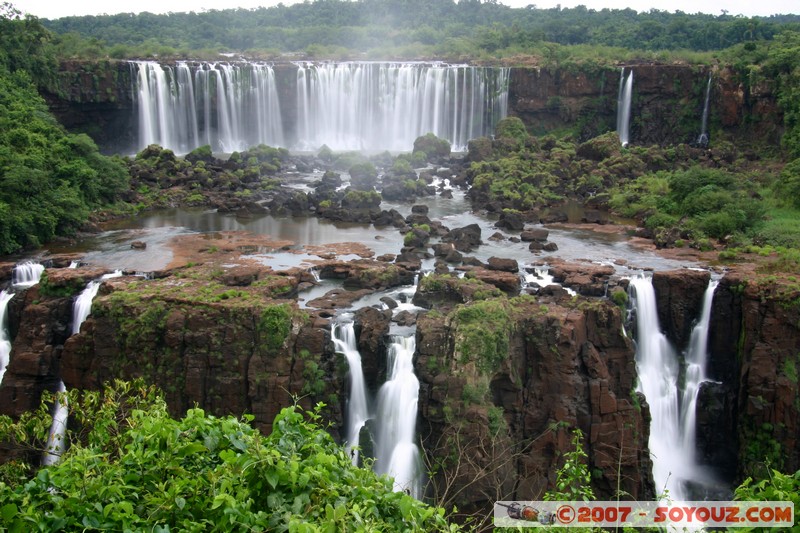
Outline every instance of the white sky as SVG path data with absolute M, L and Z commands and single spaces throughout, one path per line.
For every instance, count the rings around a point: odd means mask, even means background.
M 136 0 L 132 2 L 99 0 L 11 0 L 17 9 L 41 18 L 56 18 L 73 15 L 93 15 L 148 11 L 152 13 L 183 12 L 192 11 L 199 12 L 212 9 L 224 9 L 238 7 L 249 8 L 276 5 L 279 0 Z M 664 10 L 672 12 L 678 10 L 691 14 L 699 12 L 720 15 L 724 9 L 731 15 L 758 16 L 767 16 L 773 14 L 800 14 L 800 3 L 796 0 L 721 0 L 701 2 L 694 0 L 500 0 L 501 3 L 514 7 L 523 7 L 532 3 L 540 8 L 551 8 L 559 4 L 563 7 L 572 7 L 583 4 L 588 8 L 598 10 L 604 8 L 620 9 L 629 8 L 642 12 L 652 9 Z M 293 4 L 295 0 L 284 0 L 285 5 Z

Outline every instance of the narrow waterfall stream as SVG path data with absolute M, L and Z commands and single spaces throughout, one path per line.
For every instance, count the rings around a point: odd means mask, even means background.
M 53 420 L 49 432 L 47 449 L 42 459 L 42 465 L 47 466 L 57 463 L 65 449 L 64 437 L 68 416 L 68 405 L 64 396 L 63 401 L 59 398 L 55 403 L 53 413 Z M 82 324 L 90 314 L 92 302 L 104 280 L 121 276 L 121 270 L 113 273 L 104 275 L 99 280 L 91 281 L 76 299 L 73 304 L 73 317 L 71 334 L 75 334 L 79 332 Z M 59 381 L 57 393 L 63 393 L 67 391 L 63 381 Z
M 633 82 L 633 70 L 625 78 L 624 68 L 622 68 L 620 74 L 620 83 L 618 96 L 617 115 L 617 132 L 623 147 L 629 145 L 632 92 Z
M 704 104 L 701 121 L 701 132 L 696 141 L 696 144 L 702 147 L 708 146 L 709 140 L 707 126 L 708 122 L 709 106 L 712 83 L 712 77 L 710 74 L 706 88 Z
M 631 300 L 635 315 L 636 362 L 639 381 L 639 391 L 644 393 L 651 410 L 651 423 L 649 445 L 653 462 L 653 476 L 657 493 L 661 494 L 666 490 L 670 499 L 678 501 L 693 499 L 690 486 L 706 482 L 704 469 L 700 468 L 696 460 L 696 400 L 701 385 L 706 379 L 705 375 L 708 335 L 713 295 L 718 282 L 713 279 L 705 291 L 701 315 L 691 334 L 691 341 L 685 356 L 685 368 L 681 369 L 681 362 L 675 349 L 661 330 L 658 319 L 655 293 L 652 283 L 652 278 L 640 276 L 631 280 Z
M 13 298 L 14 294 L 4 290 L 0 292 L 0 382 L 1 384 L 10 359 L 11 343 L 9 338 L 7 313 L 8 303 Z
M 347 402 L 346 415 L 345 448 L 350 455 L 354 465 L 359 465 L 359 455 L 360 433 L 369 417 L 367 402 L 366 389 L 361 360 L 361 356 L 358 350 L 354 328 L 354 322 L 348 321 L 333 323 L 332 336 L 336 352 L 343 354 L 348 362 L 349 368 L 348 377 L 350 392 Z
M 394 336 L 388 351 L 389 374 L 386 381 L 379 391 L 376 410 L 377 432 L 375 447 L 375 471 L 381 474 L 388 474 L 394 478 L 394 487 L 396 491 L 404 491 L 417 499 L 421 498 L 421 458 L 416 442 L 416 428 L 419 382 L 414 372 L 413 357 L 416 347 L 415 336 Z
M 707 381 L 706 372 L 706 367 L 708 356 L 707 348 L 712 304 L 714 293 L 718 284 L 718 280 L 711 280 L 704 294 L 701 316 L 692 331 L 689 346 L 685 358 L 686 365 L 681 406 L 682 434 L 682 448 L 687 457 L 692 463 L 696 463 L 696 407 L 697 399 L 702 383 Z

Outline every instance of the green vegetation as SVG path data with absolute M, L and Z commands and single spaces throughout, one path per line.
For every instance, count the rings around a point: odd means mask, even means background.
M 90 211 L 114 203 L 128 186 L 127 172 L 122 162 L 101 155 L 93 141 L 87 135 L 68 135 L 50 114 L 45 102 L 37 93 L 34 81 L 41 83 L 53 73 L 55 64 L 48 50 L 49 34 L 35 18 L 22 18 L 9 4 L 0 5 L 0 254 L 5 254 L 52 240 L 55 236 L 72 234 L 87 221 Z
M 734 499 L 738 501 L 781 501 L 786 502 L 790 501 L 794 503 L 794 520 L 795 528 L 800 522 L 800 471 L 790 474 L 785 474 L 767 467 L 767 475 L 756 480 L 751 477 L 746 478 L 734 491 Z M 760 528 L 751 528 L 741 529 L 737 528 L 737 531 L 748 532 L 764 530 Z
M 247 424 L 253 416 L 216 418 L 195 407 L 178 420 L 172 418 L 160 393 L 139 383 L 116 382 L 100 392 L 69 391 L 70 418 L 76 422 L 66 430 L 67 451 L 56 465 L 36 470 L 33 464 L 17 460 L 0 466 L 0 527 L 8 531 L 104 530 L 127 531 L 327 531 L 454 531 L 458 528 L 446 523 L 443 509 L 432 508 L 401 492 L 392 492 L 392 480 L 353 466 L 349 457 L 320 426 L 319 408 L 305 412 L 297 407 L 284 408 L 274 420 L 272 435 L 264 436 Z M 49 396 L 38 411 L 26 413 L 16 422 L 0 416 L 0 439 L 40 458 L 52 418 L 48 408 Z
M 751 45 L 772 39 L 784 28 L 796 28 L 800 20 L 796 15 L 766 18 L 675 13 L 654 10 L 638 13 L 633 10 L 566 8 L 539 9 L 534 6 L 515 9 L 493 2 L 438 0 L 369 0 L 358 2 L 327 0 L 319 2 L 258 8 L 154 15 L 149 13 L 86 17 L 69 17 L 45 22 L 50 29 L 59 34 L 55 44 L 63 57 L 182 57 L 203 58 L 221 51 L 240 51 L 259 58 L 275 57 L 287 52 L 304 54 L 308 58 L 458 58 L 487 59 L 528 55 L 540 57 L 545 64 L 558 65 L 591 58 L 593 63 L 607 62 L 610 56 L 617 60 L 634 49 L 633 56 L 645 59 L 668 59 L 663 50 L 686 50 L 680 55 L 690 58 L 699 51 L 713 51 L 741 43 Z
M 457 307 L 452 314 L 456 343 L 455 350 L 458 360 L 462 364 L 473 362 L 480 373 L 486 375 L 492 375 L 508 357 L 508 348 L 512 325 L 510 304 L 506 298 L 495 298 L 487 300 L 477 301 L 469 305 L 462 305 Z

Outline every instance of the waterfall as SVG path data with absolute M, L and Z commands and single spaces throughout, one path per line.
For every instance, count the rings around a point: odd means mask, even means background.
M 318 150 L 323 143 L 336 150 L 411 150 L 415 138 L 430 132 L 449 141 L 455 151 L 464 151 L 470 139 L 491 134 L 497 122 L 507 114 L 509 69 L 440 64 L 355 62 L 314 64 L 302 63 L 282 70 L 297 69 L 292 78 L 277 80 L 274 67 L 261 63 L 179 63 L 173 66 L 163 66 L 151 61 L 131 62 L 139 121 L 139 150 L 155 142 L 178 153 L 185 153 L 203 144 L 209 144 L 214 151 L 230 152 L 261 143 L 301 150 Z M 285 100 L 281 102 L 278 89 L 280 85 Z M 296 83 L 293 96 L 289 88 Z
M 395 336 L 388 350 L 390 374 L 378 394 L 376 417 L 378 426 L 375 447 L 375 471 L 381 474 L 388 474 L 394 478 L 394 490 L 403 491 L 418 499 L 421 497 L 421 458 L 415 439 L 419 383 L 413 368 L 413 356 L 416 347 L 414 337 Z
M 336 352 L 343 354 L 347 360 L 349 367 L 349 377 L 350 393 L 347 403 L 346 416 L 345 449 L 350 455 L 354 465 L 358 465 L 359 459 L 359 439 L 361 431 L 369 416 L 367 406 L 366 388 L 362 368 L 360 352 L 358 352 L 353 321 L 334 324 L 332 334 Z
M 44 270 L 44 266 L 40 264 L 28 261 L 15 266 L 12 272 L 12 286 L 18 288 L 25 288 L 30 287 L 38 283 Z
M 13 297 L 13 293 L 4 290 L 0 292 L 0 384 L 2 382 L 5 372 L 10 360 L 11 343 L 9 338 L 7 313 L 8 303 Z
M 45 453 L 42 459 L 42 465 L 47 466 L 52 465 L 58 462 L 65 449 L 66 445 L 64 438 L 68 416 L 68 405 L 66 401 L 66 397 L 63 397 L 64 402 L 62 403 L 61 399 L 56 400 L 53 413 L 53 420 L 49 431 L 49 435 Z M 65 393 L 66 389 L 63 381 L 59 381 L 57 393 Z
M 704 294 L 701 316 L 692 331 L 689 345 L 685 360 L 686 365 L 681 407 L 682 433 L 683 437 L 682 448 L 689 461 L 695 462 L 696 408 L 697 397 L 702 383 L 707 380 L 705 371 L 708 354 L 707 350 L 709 327 L 713 296 L 719 281 L 711 280 Z
M 629 135 L 631 111 L 631 104 L 633 80 L 633 73 L 632 69 L 626 79 L 624 73 L 624 67 L 620 72 L 620 82 L 617 106 L 617 132 L 623 147 L 628 145 L 629 141 Z
M 712 85 L 712 77 L 710 74 L 707 85 L 701 122 L 701 132 L 697 139 L 696 144 L 702 147 L 707 147 L 709 140 L 707 129 L 710 96 Z
M 54 402 L 53 421 L 50 428 L 47 447 L 41 463 L 45 466 L 57 463 L 65 449 L 64 437 L 68 416 L 68 404 L 65 397 Z M 92 302 L 98 291 L 103 280 L 121 276 L 122 272 L 118 270 L 113 273 L 104 275 L 100 279 L 89 282 L 87 286 L 75 300 L 73 304 L 72 335 L 79 333 L 82 324 L 90 314 Z M 65 384 L 60 379 L 57 392 L 62 393 L 66 392 Z
M 636 329 L 636 361 L 639 384 L 638 390 L 644 394 L 650 407 L 651 419 L 649 446 L 653 462 L 653 476 L 657 493 L 667 489 L 672 500 L 685 500 L 683 481 L 691 466 L 682 452 L 681 424 L 679 419 L 678 390 L 679 367 L 677 354 L 660 328 L 657 312 L 655 292 L 650 278 L 638 277 L 630 280 L 632 306 L 635 310 Z
M 706 380 L 705 374 L 708 334 L 713 296 L 718 282 L 712 280 L 705 292 L 701 315 L 691 334 L 690 344 L 685 356 L 684 389 L 680 391 L 680 365 L 678 355 L 660 328 L 657 315 L 656 298 L 651 278 L 639 277 L 631 280 L 631 301 L 636 317 L 636 361 L 639 380 L 639 391 L 644 393 L 651 410 L 651 423 L 649 445 L 653 458 L 653 475 L 657 491 L 668 490 L 670 499 L 680 501 L 690 498 L 690 484 L 705 481 L 704 472 L 695 461 L 696 402 L 701 383 Z
M 409 151 L 417 137 L 430 132 L 449 141 L 455 151 L 464 151 L 470 139 L 491 134 L 496 123 L 506 115 L 508 70 L 438 64 L 398 63 L 354 63 L 300 64 L 297 73 L 297 105 L 298 113 L 297 148 L 316 150 L 324 143 L 334 150 L 387 150 Z
M 241 150 L 261 143 L 277 146 L 284 145 L 283 131 L 274 72 L 271 66 L 259 63 L 210 63 L 192 64 L 180 62 L 174 66 L 163 66 L 151 61 L 132 62 L 137 99 L 139 122 L 139 149 L 154 143 L 179 153 L 186 153 L 203 144 L 211 145 L 213 151 L 226 152 Z

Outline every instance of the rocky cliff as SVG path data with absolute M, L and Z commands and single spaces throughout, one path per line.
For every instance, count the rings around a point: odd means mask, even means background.
M 606 300 L 523 296 L 510 299 L 493 297 L 445 308 L 447 295 L 455 291 L 452 283 L 429 276 L 421 288 L 428 293 L 441 292 L 436 309 L 419 318 L 417 333 L 418 360 L 416 366 L 421 382 L 420 412 L 422 440 L 428 456 L 434 458 L 432 486 L 437 497 L 466 510 L 479 508 L 494 500 L 539 499 L 553 485 L 561 454 L 570 448 L 571 431 L 581 429 L 597 494 L 611 498 L 619 489 L 641 500 L 654 496 L 647 447 L 649 415 L 641 397 L 634 392 L 635 374 L 634 349 L 631 340 L 623 334 L 621 310 Z M 471 290 L 461 300 L 477 294 Z
M 497 499 L 537 499 L 553 484 L 562 453 L 570 449 L 572 429 L 581 429 L 597 495 L 611 498 L 619 489 L 641 500 L 653 497 L 648 441 L 649 414 L 645 400 L 635 392 L 634 347 L 622 328 L 624 312 L 605 298 L 570 297 L 561 291 L 545 291 L 540 295 L 508 296 L 484 279 L 433 274 L 422 280 L 414 301 L 433 308 L 418 315 L 416 369 L 421 383 L 418 427 L 433 476 L 429 490 L 439 499 L 469 512 Z M 71 336 L 72 298 L 102 272 L 89 269 L 49 269 L 42 283 L 15 296 L 9 309 L 13 356 L 0 389 L 0 412 L 14 416 L 38 406 L 41 390 L 54 390 L 60 377 L 68 388 L 96 388 L 111 378 L 143 377 L 161 387 L 176 414 L 195 404 L 215 414 L 253 412 L 256 425 L 267 432 L 276 412 L 299 396 L 304 404 L 324 401 L 334 435 L 341 427 L 346 395 L 346 363 L 331 349 L 329 316 L 357 296 L 410 281 L 397 265 L 364 260 L 347 263 L 330 260 L 319 270 L 343 280 L 351 291 L 334 290 L 301 309 L 296 302 L 297 289 L 314 281 L 301 269 L 276 272 L 264 266 L 221 268 L 198 265 L 162 272 L 153 280 L 122 276 L 105 282 L 80 333 Z M 709 381 L 701 390 L 697 437 L 701 460 L 730 484 L 769 465 L 791 472 L 800 468 L 800 389 L 798 385 L 800 342 L 800 286 L 789 279 L 760 275 L 741 267 L 723 276 L 714 297 L 710 341 Z M 661 324 L 680 350 L 684 348 L 708 281 L 708 272 L 685 270 L 654 273 Z M 368 383 L 373 392 L 383 379 L 390 314 L 367 307 L 356 313 L 356 328 Z
M 731 68 L 665 64 L 633 64 L 624 66 L 626 74 L 632 71 L 634 75 L 631 121 L 631 142 L 641 145 L 691 143 L 698 138 L 709 76 L 712 80 L 709 110 L 709 130 L 713 136 L 720 132 L 726 137 L 736 136 L 738 143 L 778 143 L 782 129 L 782 116 L 777 106 L 773 80 L 751 78 Z M 508 114 L 520 117 L 533 134 L 570 130 L 584 140 L 615 129 L 621 67 L 587 65 L 582 67 L 558 68 L 515 67 L 510 70 Z M 91 135 L 105 153 L 126 152 L 137 144 L 138 119 L 131 67 L 128 62 L 103 61 L 91 63 L 70 61 L 62 63 L 59 73 L 45 90 L 45 96 L 53 112 L 66 127 Z M 290 139 L 296 115 L 296 66 L 278 64 L 275 69 L 284 130 Z

